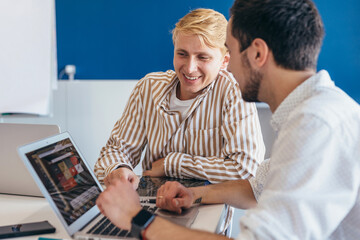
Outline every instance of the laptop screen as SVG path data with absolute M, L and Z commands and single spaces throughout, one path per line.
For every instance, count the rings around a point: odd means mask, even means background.
M 31 152 L 26 153 L 27 157 L 43 183 L 66 222 L 70 225 L 92 208 L 95 204 L 97 198 L 101 191 L 80 156 L 76 149 L 69 138 L 67 138 Z

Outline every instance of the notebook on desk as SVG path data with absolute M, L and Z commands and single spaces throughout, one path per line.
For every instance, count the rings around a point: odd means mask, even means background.
M 80 153 L 74 142 L 69 134 L 66 132 L 61 134 L 48 138 L 23 146 L 18 149 L 19 154 L 45 197 L 70 236 L 79 239 L 133 239 L 128 231 L 120 229 L 111 224 L 100 212 L 95 203 L 98 196 L 102 191 L 102 187 L 89 166 Z M 164 212 L 158 209 L 153 201 L 156 197 L 150 197 L 142 196 L 141 201 L 143 207 L 174 222 L 185 226 L 190 227 L 196 217 L 198 212 L 198 208 L 192 208 L 180 215 L 173 213 Z
M 47 137 L 57 134 L 61 131 L 57 125 L 31 124 L 5 123 L 0 123 L 0 193 L 30 196 L 43 196 L 24 164 L 17 153 L 17 148 L 22 145 Z

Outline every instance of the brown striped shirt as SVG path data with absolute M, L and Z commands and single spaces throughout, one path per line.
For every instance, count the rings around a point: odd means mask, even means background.
M 185 118 L 181 119 L 181 113 L 169 110 L 169 104 L 171 92 L 180 83 L 175 72 L 171 70 L 166 72 L 150 73 L 138 82 L 130 97 L 122 116 L 116 123 L 106 146 L 102 148 L 100 156 L 95 166 L 95 174 L 101 181 L 111 171 L 121 165 L 126 165 L 132 168 L 139 164 L 142 152 L 146 146 L 145 155 L 142 165 L 144 170 L 151 169 L 151 163 L 161 158 L 165 158 L 165 174 L 172 177 L 206 179 L 213 183 L 242 178 L 245 179 L 255 175 L 258 165 L 263 161 L 265 149 L 255 103 L 246 103 L 241 97 L 241 93 L 232 75 L 225 71 L 220 71 L 218 77 L 197 96 Z

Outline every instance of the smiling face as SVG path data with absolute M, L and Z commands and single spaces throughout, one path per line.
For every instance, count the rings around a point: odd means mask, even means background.
M 177 37 L 174 43 L 174 56 L 173 63 L 175 71 L 180 81 L 180 87 L 177 92 L 177 97 L 181 100 L 187 100 L 192 99 L 199 95 L 203 89 L 216 79 L 216 78 L 221 68 L 226 68 L 227 62 L 227 57 L 224 57 L 220 48 L 210 48 L 201 42 L 198 35 L 189 35 L 181 33 Z

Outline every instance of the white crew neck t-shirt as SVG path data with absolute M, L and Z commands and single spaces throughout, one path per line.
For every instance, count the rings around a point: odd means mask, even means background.
M 169 106 L 171 111 L 176 111 L 180 112 L 183 121 L 191 106 L 195 100 L 197 98 L 195 98 L 188 100 L 181 100 L 177 98 L 176 93 L 176 88 L 175 87 L 171 94 Z

